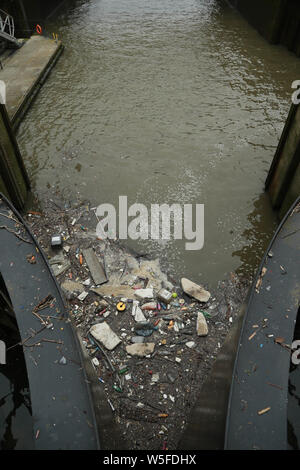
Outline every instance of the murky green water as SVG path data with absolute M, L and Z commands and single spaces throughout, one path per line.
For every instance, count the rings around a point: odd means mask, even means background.
M 63 41 L 65 51 L 20 128 L 18 138 L 30 174 L 39 195 L 45 198 L 57 188 L 69 199 L 81 198 L 90 200 L 93 205 L 109 202 L 117 205 L 119 195 L 127 195 L 129 204 L 176 203 L 205 203 L 205 244 L 201 252 L 185 251 L 183 241 L 158 242 L 146 241 L 137 245 L 140 250 L 160 254 L 174 273 L 213 285 L 231 271 L 238 269 L 248 275 L 257 266 L 275 226 L 274 216 L 263 192 L 265 178 L 277 145 L 290 104 L 291 82 L 300 77 L 299 59 L 281 47 L 271 46 L 234 11 L 226 5 L 214 0 L 82 0 L 70 4 L 45 26 L 49 33 L 56 32 Z

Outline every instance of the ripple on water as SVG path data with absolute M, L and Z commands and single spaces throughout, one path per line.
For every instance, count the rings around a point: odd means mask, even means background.
M 79 196 L 91 200 L 94 205 L 103 202 L 117 203 L 119 195 L 128 195 L 129 203 L 140 202 L 145 204 L 170 202 L 205 203 L 205 248 L 197 253 L 185 251 L 183 242 L 145 242 L 144 248 L 160 254 L 169 263 L 174 273 L 197 279 L 201 278 L 214 285 L 230 271 L 240 268 L 246 274 L 254 270 L 275 227 L 270 209 L 263 195 L 263 184 L 290 105 L 290 84 L 297 77 L 298 65 L 293 56 L 282 48 L 270 46 L 233 10 L 213 0 L 134 0 L 130 1 L 92 0 L 74 6 L 67 14 L 63 12 L 47 25 L 48 30 L 57 32 L 65 44 L 65 51 L 21 126 L 18 137 L 26 163 L 38 193 L 45 198 L 49 186 L 65 190 L 71 199 Z M 261 220 L 258 224 L 252 212 L 259 212 Z M 70 151 L 76 156 L 71 160 L 65 157 Z

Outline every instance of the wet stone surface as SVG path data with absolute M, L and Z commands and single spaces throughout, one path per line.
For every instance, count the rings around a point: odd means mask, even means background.
M 99 379 L 99 387 L 103 387 L 112 410 L 113 419 L 119 424 L 120 431 L 129 449 L 140 449 L 159 450 L 164 448 L 175 449 L 203 384 L 247 293 L 249 282 L 239 279 L 233 272 L 228 279 L 218 283 L 218 289 L 211 292 L 207 286 L 202 286 L 212 294 L 207 302 L 202 303 L 186 295 L 182 290 L 180 280 L 161 272 L 159 261 L 131 252 L 118 240 L 99 240 L 96 236 L 95 229 L 97 221 L 93 211 L 88 204 L 79 204 L 73 207 L 62 205 L 50 200 L 41 212 L 28 212 L 27 221 L 50 260 L 55 256 L 61 256 L 63 265 L 69 267 L 56 277 L 66 296 L 70 316 L 81 336 L 93 364 L 95 373 Z M 107 276 L 108 282 L 99 286 L 95 285 L 82 252 L 91 247 L 94 251 Z M 112 331 L 122 341 L 109 350 L 91 334 L 91 327 L 104 322 L 109 326 L 105 333 Z M 197 320 L 200 312 L 207 324 L 208 334 L 200 337 L 197 332 Z M 51 249 L 51 238 L 52 234 L 60 234 L 64 243 L 61 249 Z M 167 305 L 157 298 L 162 288 L 173 294 Z M 147 321 L 136 322 L 137 307 Z M 146 289 L 147 296 L 139 295 L 139 289 Z

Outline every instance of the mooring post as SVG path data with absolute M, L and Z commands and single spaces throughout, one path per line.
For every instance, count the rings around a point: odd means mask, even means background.
M 17 141 L 13 132 L 9 118 L 4 104 L 0 104 L 0 191 L 8 197 L 20 211 L 24 208 L 28 193 L 30 189 L 30 183 L 26 169 L 19 149 Z

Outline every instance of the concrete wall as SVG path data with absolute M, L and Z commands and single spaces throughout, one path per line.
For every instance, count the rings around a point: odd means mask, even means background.
M 10 123 L 5 106 L 0 104 L 0 192 L 7 196 L 19 210 L 24 208 L 30 187 L 29 181 L 25 167 L 14 135 L 12 131 Z
M 279 215 L 283 216 L 284 214 L 300 194 L 300 106 L 292 105 L 278 146 L 266 181 L 266 190 L 269 192 L 273 208 L 279 211 Z
M 300 56 L 300 0 L 228 0 L 230 4 L 236 8 L 252 26 L 256 29 L 271 43 L 278 44 L 282 44 L 298 56 Z
M 286 213 L 289 208 L 295 201 L 300 195 L 300 165 L 298 162 L 298 165 L 290 184 L 289 190 L 287 192 L 279 212 L 282 217 Z
M 280 33 L 280 28 L 283 14 L 286 7 L 287 0 L 229 0 L 229 3 L 235 7 L 245 18 L 253 26 L 270 42 L 274 43 L 278 42 L 278 36 Z
M 48 17 L 59 5 L 63 3 L 63 0 L 49 0 L 45 1 L 37 0 L 17 0 L 22 3 L 26 13 L 29 23 L 34 25 L 38 22 Z
M 64 0 L 1 0 L 1 9 L 11 14 L 14 18 L 16 30 L 16 37 L 29 37 L 35 29 L 36 25 L 43 22 L 50 14 L 64 2 Z
M 10 14 L 14 18 L 15 28 L 15 37 L 30 37 L 30 30 L 29 26 L 23 6 L 22 1 L 16 0 L 1 0 L 1 9 Z
M 273 207 L 278 210 L 280 217 L 284 214 L 300 194 L 300 106 L 292 105 L 275 155 L 266 182 L 266 189 L 269 193 Z M 298 56 L 300 56 L 300 0 L 228 0 L 230 4 L 236 8 L 245 18 L 254 27 L 270 42 L 276 44 L 282 44 Z
M 283 18 L 281 23 L 280 34 L 278 40 L 278 42 L 286 46 L 289 50 L 293 52 L 299 57 L 300 55 L 300 2 L 297 0 L 289 0 L 286 5 Z

